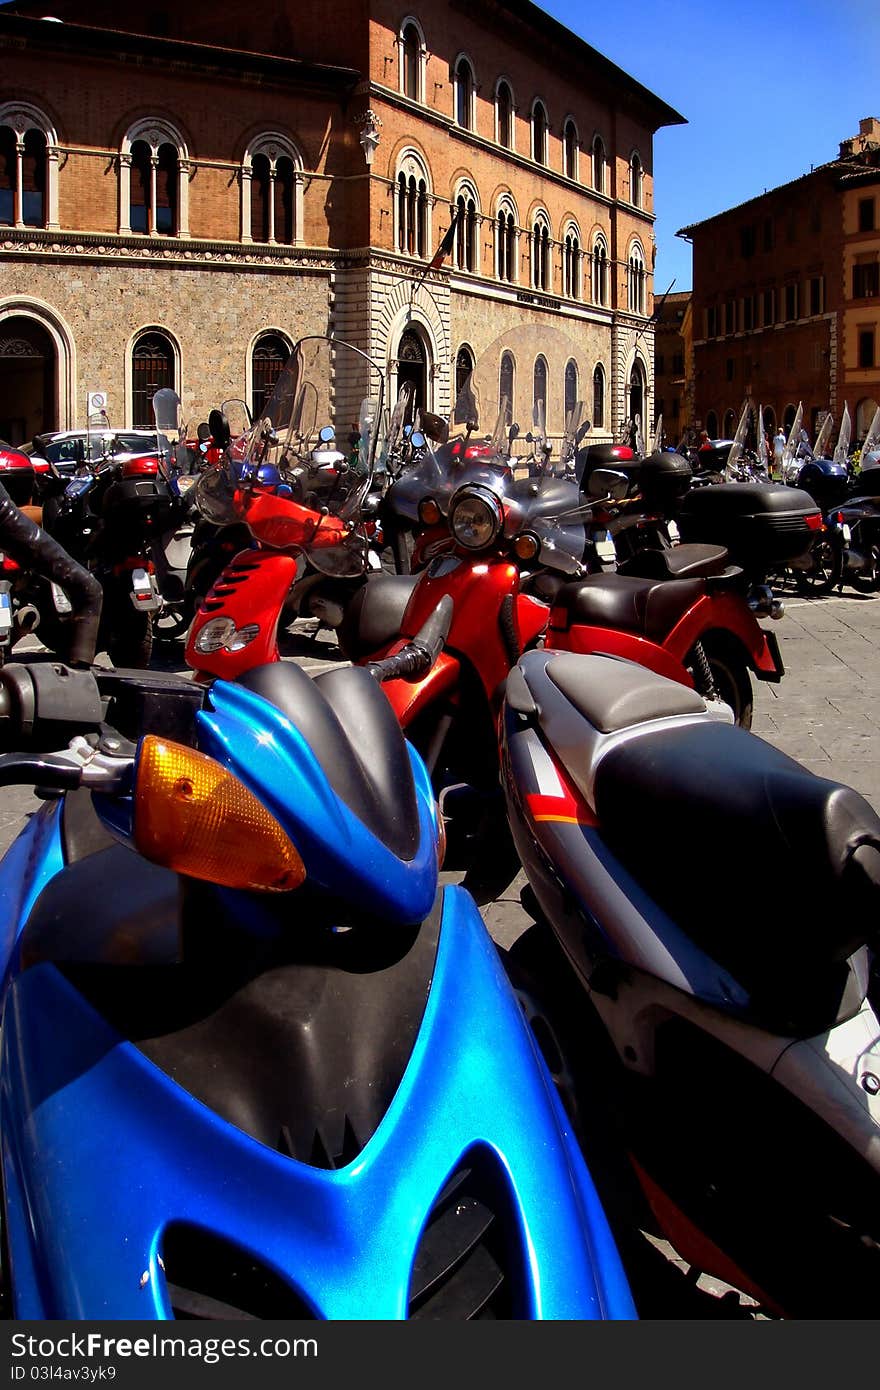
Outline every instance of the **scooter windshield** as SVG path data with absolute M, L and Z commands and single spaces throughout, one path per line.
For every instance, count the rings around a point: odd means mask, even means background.
M 590 367 L 582 347 L 560 330 L 519 326 L 495 339 L 461 380 L 448 419 L 448 438 L 441 444 L 426 439 L 423 454 L 393 485 L 388 494 L 388 506 L 400 518 L 416 526 L 424 518 L 423 505 L 432 501 L 443 518 L 448 519 L 452 502 L 464 487 L 488 490 L 500 501 L 504 516 L 502 538 L 509 540 L 525 528 L 532 532 L 548 565 L 561 560 L 565 572 L 575 572 L 583 555 L 585 510 L 575 479 L 576 448 L 590 430 L 578 388 Z M 526 434 L 520 427 L 521 418 L 532 423 Z
M 197 506 L 216 525 L 243 520 L 257 540 L 270 547 L 306 550 L 313 559 L 332 549 L 341 552 L 325 561 L 329 572 L 343 574 L 361 573 L 366 563 L 367 536 L 363 517 L 365 500 L 372 486 L 378 449 L 383 430 L 384 383 L 381 368 L 357 348 L 333 337 L 307 337 L 298 341 L 250 431 L 231 444 L 220 467 L 202 476 L 197 487 Z

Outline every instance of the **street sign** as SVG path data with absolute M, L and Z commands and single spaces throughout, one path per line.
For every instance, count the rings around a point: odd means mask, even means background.
M 102 391 L 96 391 L 88 393 L 88 415 L 105 415 L 107 410 L 108 396 L 106 392 Z

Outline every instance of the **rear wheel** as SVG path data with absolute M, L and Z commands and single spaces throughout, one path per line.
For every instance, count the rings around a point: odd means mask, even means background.
M 835 544 L 826 534 L 819 537 L 815 540 L 810 552 L 810 567 L 805 570 L 798 570 L 795 574 L 796 585 L 799 593 L 806 596 L 820 596 L 829 594 L 840 581 L 843 563 L 841 547 Z
M 127 590 L 116 591 L 115 587 L 105 588 L 98 645 L 98 651 L 106 651 L 115 667 L 135 669 L 145 669 L 149 664 L 152 652 L 153 638 L 152 614 L 134 609 Z
M 741 649 L 732 641 L 727 640 L 723 634 L 710 634 L 703 638 L 701 644 L 706 657 L 718 697 L 733 709 L 736 724 L 745 729 L 751 729 L 753 713 L 753 692 L 747 661 Z M 698 653 L 694 648 L 686 659 L 685 664 L 695 677 L 696 688 L 702 690 L 699 674 Z

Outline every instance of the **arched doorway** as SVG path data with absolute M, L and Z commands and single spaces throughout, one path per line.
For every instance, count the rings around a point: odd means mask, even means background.
M 141 335 L 132 353 L 132 424 L 134 428 L 151 428 L 153 424 L 152 399 L 157 390 L 165 388 L 175 389 L 174 368 L 174 352 L 170 342 L 163 333 L 154 330 Z
M 414 328 L 407 328 L 402 333 L 399 341 L 394 365 L 396 369 L 396 395 L 405 383 L 411 383 L 414 389 L 413 410 L 430 408 L 428 397 L 428 369 L 427 354 L 424 342 L 420 334 Z
M 25 444 L 37 434 L 57 429 L 58 368 L 56 347 L 48 330 L 32 318 L 25 316 L 11 316 L 0 321 L 0 438 L 13 445 Z
M 259 338 L 253 347 L 251 367 L 252 380 L 251 411 L 253 420 L 259 419 L 281 373 L 290 356 L 290 346 L 279 334 L 266 333 Z
M 640 362 L 635 361 L 631 370 L 629 386 L 629 418 L 635 424 L 637 419 L 644 434 L 646 382 L 644 370 Z

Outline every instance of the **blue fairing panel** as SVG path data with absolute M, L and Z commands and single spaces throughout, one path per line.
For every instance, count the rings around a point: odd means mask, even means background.
M 351 1164 L 335 1171 L 310 1167 L 265 1147 L 197 1102 L 104 1021 L 55 965 L 42 963 L 12 978 L 4 1019 L 0 1104 L 10 1260 L 17 1319 L 168 1318 L 171 1311 L 160 1260 L 164 1229 L 175 1220 L 206 1228 L 251 1254 L 290 1286 L 319 1319 L 398 1319 L 406 1316 L 413 1263 L 434 1199 L 461 1163 L 479 1151 L 495 1174 L 511 1219 L 512 1264 L 520 1270 L 522 1316 L 545 1318 L 634 1317 L 630 1294 L 596 1193 L 494 947 L 469 896 L 457 888 L 445 892 L 439 948 L 421 1028 L 397 1093 L 374 1134 Z

